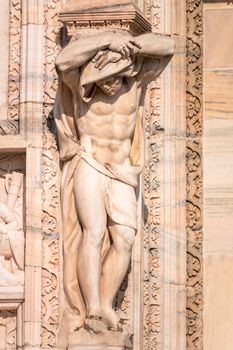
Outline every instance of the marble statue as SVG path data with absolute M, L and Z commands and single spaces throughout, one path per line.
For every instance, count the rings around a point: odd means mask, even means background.
M 7 196 L 6 203 L 0 203 L 0 286 L 7 286 L 24 285 L 24 232 L 19 221 L 15 208 L 18 198 L 18 197 L 22 195 L 23 174 L 18 172 L 13 172 L 10 179 L 9 184 L 7 184 Z
M 138 182 L 138 177 L 143 167 L 143 157 L 142 116 L 145 91 L 148 83 L 160 75 L 174 53 L 174 42 L 170 37 L 148 33 L 134 37 L 124 30 L 108 30 L 86 36 L 76 35 L 59 54 L 56 60 L 56 68 L 59 75 L 59 86 L 55 108 L 55 116 L 58 133 L 60 158 L 63 162 L 63 167 L 61 183 L 64 244 L 64 286 L 67 299 L 72 310 L 77 313 L 79 320 L 77 327 L 89 327 L 97 332 L 104 325 L 116 331 L 121 329 L 121 322 L 113 307 L 114 299 L 126 274 L 128 268 L 137 227 L 137 200 L 135 192 Z

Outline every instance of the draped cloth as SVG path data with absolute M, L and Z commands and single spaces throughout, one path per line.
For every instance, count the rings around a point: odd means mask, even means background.
M 112 189 L 106 195 L 106 209 L 107 215 L 120 224 L 128 226 L 136 229 L 136 199 L 134 189 L 137 185 L 137 178 L 142 169 L 143 164 L 142 157 L 143 151 L 142 140 L 141 107 L 139 107 L 130 156 L 130 165 L 111 164 L 105 165 L 99 164 L 92 156 L 83 149 L 79 142 L 77 130 L 79 103 L 91 103 L 91 99 L 94 95 L 95 85 L 93 79 L 96 79 L 94 68 L 88 63 L 82 70 L 77 79 L 75 86 L 65 82 L 64 76 L 59 78 L 59 85 L 54 110 L 54 112 L 58 135 L 60 158 L 63 162 L 63 166 L 61 182 L 61 202 L 63 229 L 64 269 L 64 288 L 68 303 L 72 310 L 79 314 L 82 321 L 86 315 L 85 304 L 81 291 L 77 273 L 77 262 L 79 246 L 82 235 L 82 230 L 75 205 L 74 188 L 74 173 L 78 165 L 81 160 L 85 161 L 88 165 L 106 177 L 106 181 L 111 185 Z M 135 76 L 139 71 L 142 65 L 142 61 L 135 65 L 130 59 L 123 67 L 116 66 L 118 68 L 111 67 L 110 74 L 108 69 L 101 72 L 101 79 L 115 74 L 127 77 Z M 103 258 L 110 246 L 110 239 L 106 228 L 101 254 Z M 129 192 L 128 201 L 125 197 L 126 205 L 123 206 L 124 210 L 120 210 L 122 198 L 120 198 L 121 188 L 125 193 Z

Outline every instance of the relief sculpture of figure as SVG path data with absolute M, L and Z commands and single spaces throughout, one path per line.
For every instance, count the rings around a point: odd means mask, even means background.
M 20 222 L 21 218 L 15 210 L 18 199 L 22 194 L 23 174 L 18 172 L 12 172 L 9 184 L 7 180 L 7 196 L 6 203 L 0 203 L 0 286 L 7 286 L 24 285 L 24 232 Z
M 70 308 L 79 315 L 79 327 L 83 326 L 97 331 L 104 324 L 110 329 L 119 330 L 121 326 L 120 320 L 113 308 L 114 299 L 127 272 L 137 227 L 137 201 L 135 192 L 138 182 L 138 177 L 143 167 L 143 140 L 142 119 L 145 90 L 149 82 L 159 76 L 170 60 L 174 52 L 174 42 L 170 37 L 148 33 L 135 37 L 123 30 L 108 30 L 86 36 L 76 35 L 59 54 L 56 60 L 56 68 L 59 75 L 59 87 L 54 111 L 58 134 L 60 154 L 63 165 L 61 184 L 61 192 L 64 244 L 64 288 Z

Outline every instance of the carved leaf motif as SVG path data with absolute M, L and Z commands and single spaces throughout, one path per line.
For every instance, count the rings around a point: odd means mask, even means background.
M 45 241 L 44 239 L 43 245 L 44 253 L 43 251 L 44 260 L 44 264 L 45 266 L 54 267 L 58 266 L 59 260 L 59 240 L 54 240 L 46 239 Z M 53 235 L 56 236 L 56 233 Z M 57 235 L 58 237 L 58 232 Z
M 187 10 L 188 12 L 192 12 L 197 8 L 200 6 L 201 2 L 201 0 L 187 0 Z
M 188 227 L 189 227 L 195 230 L 195 229 L 199 229 L 201 225 L 200 221 L 201 217 L 201 212 L 200 208 L 196 206 L 189 202 L 187 202 L 187 221 Z
M 187 117 L 192 120 L 192 118 L 198 114 L 201 106 L 200 100 L 197 97 L 190 94 L 187 94 Z
M 56 332 L 54 332 L 54 325 L 52 326 L 49 324 L 43 324 L 42 327 L 42 331 L 41 338 L 42 338 L 41 342 L 43 347 L 53 348 L 56 344 Z
M 42 302 L 43 306 L 42 309 L 42 315 L 43 321 L 50 322 L 53 324 L 58 321 L 59 317 L 59 309 L 57 293 L 58 293 L 58 279 L 55 273 L 52 273 L 45 269 L 43 269 L 42 277 Z

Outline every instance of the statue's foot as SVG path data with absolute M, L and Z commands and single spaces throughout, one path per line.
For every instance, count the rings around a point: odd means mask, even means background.
M 84 324 L 85 318 L 79 314 L 74 310 L 71 310 L 69 309 L 65 311 L 66 313 L 66 318 L 68 321 L 68 325 L 69 329 L 73 329 L 75 332 L 80 330 L 84 329 Z
M 120 318 L 113 309 L 110 308 L 108 309 L 103 310 L 103 317 L 104 321 L 107 325 L 109 330 L 118 331 L 122 331 L 122 326 Z
M 84 324 L 84 328 L 89 331 L 93 331 L 96 334 L 101 333 L 105 333 L 107 329 L 106 325 L 103 320 L 102 316 L 94 315 L 89 315 L 85 320 Z

